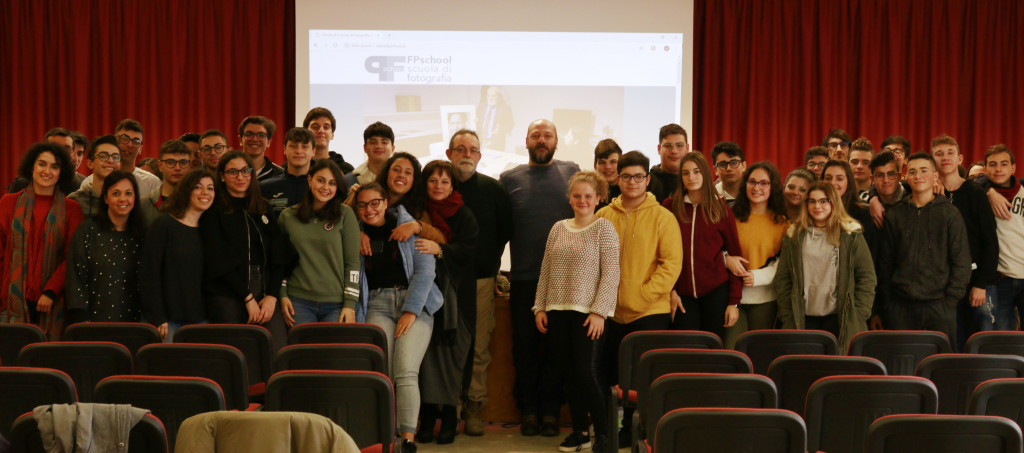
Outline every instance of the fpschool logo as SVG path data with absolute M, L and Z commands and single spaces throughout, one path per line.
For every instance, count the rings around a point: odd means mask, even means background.
M 444 57 L 424 56 L 371 56 L 366 58 L 364 65 L 367 72 L 377 74 L 379 81 L 394 81 L 396 72 L 420 73 L 410 75 L 410 81 L 421 81 L 425 78 L 441 80 L 438 75 L 420 75 L 434 73 L 448 73 L 451 69 L 451 56 Z M 446 75 L 442 78 L 451 78 Z

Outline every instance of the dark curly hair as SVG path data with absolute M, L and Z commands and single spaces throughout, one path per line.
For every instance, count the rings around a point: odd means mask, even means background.
M 770 193 L 767 202 L 768 211 L 771 212 L 773 222 L 779 224 L 786 221 L 787 214 L 783 192 L 783 184 L 780 173 L 772 163 L 767 161 L 760 161 L 749 166 L 744 173 L 741 180 L 743 186 L 738 195 L 732 208 L 735 218 L 742 223 L 748 221 L 751 211 L 750 201 L 747 194 L 746 185 L 754 170 L 762 170 L 768 173 L 770 182 Z
M 18 174 L 30 182 L 30 187 L 33 176 L 33 169 L 37 161 L 42 154 L 48 152 L 54 156 L 56 162 L 60 167 L 60 171 L 57 182 L 55 186 L 58 193 L 60 187 L 68 186 L 74 176 L 74 167 L 70 156 L 64 148 L 57 144 L 49 142 L 39 142 L 30 146 L 23 156 L 18 168 Z

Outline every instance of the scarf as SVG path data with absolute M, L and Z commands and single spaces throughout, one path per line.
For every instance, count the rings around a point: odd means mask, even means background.
M 445 237 L 446 241 L 450 242 L 452 233 L 450 226 L 446 223 L 446 219 L 449 218 L 456 213 L 458 209 L 464 205 L 462 198 L 459 192 L 453 190 L 451 194 L 443 200 L 438 201 L 432 199 L 428 199 L 427 209 L 433 226 L 439 229 Z
M 6 271 L 11 277 L 6 305 L 0 313 L 0 323 L 24 323 L 29 322 L 25 292 L 28 285 L 29 260 L 42 258 L 42 280 L 39 284 L 45 284 L 63 259 L 65 231 L 64 224 L 66 217 L 64 195 L 55 188 L 52 207 L 46 217 L 43 231 L 44 237 L 44 248 L 42 257 L 29 256 L 29 237 L 36 194 L 29 187 L 20 194 L 16 202 L 13 215 L 9 243 L 10 251 L 8 265 Z M 49 313 L 40 313 L 40 326 L 51 341 L 58 341 L 63 322 L 63 311 L 61 302 L 55 299 Z

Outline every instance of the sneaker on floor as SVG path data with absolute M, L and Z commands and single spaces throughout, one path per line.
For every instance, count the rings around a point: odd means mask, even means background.
M 592 442 L 592 451 L 595 453 L 609 453 L 609 441 L 607 435 L 596 435 Z
M 591 442 L 589 434 L 576 432 L 575 431 L 565 438 L 565 440 L 559 445 L 559 451 L 564 452 L 577 452 L 591 448 Z
M 417 447 L 414 442 L 409 440 L 403 439 L 401 442 L 401 453 L 417 453 Z
M 632 442 L 632 436 L 631 429 L 624 427 L 618 431 L 618 448 L 631 448 Z
M 546 437 L 555 437 L 559 435 L 559 427 L 557 422 L 557 418 L 553 416 L 543 416 L 540 427 L 540 435 Z

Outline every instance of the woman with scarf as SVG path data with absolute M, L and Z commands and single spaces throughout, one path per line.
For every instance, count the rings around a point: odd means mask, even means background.
M 0 323 L 30 323 L 40 325 L 50 341 L 59 341 L 64 325 L 65 259 L 73 234 L 82 220 L 81 208 L 76 201 L 66 199 L 58 187 L 67 184 L 74 176 L 73 164 L 67 152 L 56 143 L 37 143 L 28 149 L 19 166 L 19 175 L 32 183 L 20 192 L 4 195 L 0 200 L 0 268 L 3 272 L 0 282 Z
M 416 239 L 416 249 L 421 253 L 437 256 L 436 283 L 445 295 L 445 300 L 440 312 L 434 318 L 435 324 L 430 345 L 421 366 L 421 397 L 420 424 L 417 441 L 427 443 L 433 440 L 433 432 L 439 412 L 442 424 L 436 440 L 440 444 L 453 443 L 457 428 L 456 405 L 461 399 L 461 393 L 467 389 L 471 378 L 473 345 L 476 321 L 476 290 L 473 264 L 479 230 L 475 218 L 469 208 L 465 207 L 456 186 L 457 182 L 455 167 L 449 161 L 435 160 L 425 166 L 420 187 L 427 196 L 426 211 L 432 224 L 443 236 L 446 242 L 440 243 L 424 238 Z

